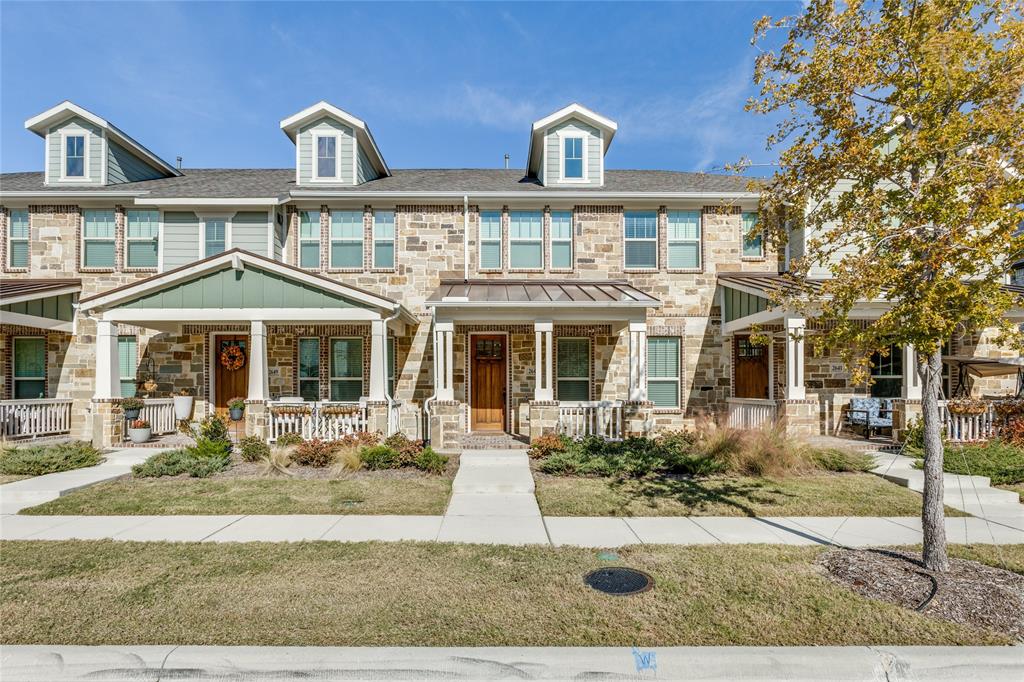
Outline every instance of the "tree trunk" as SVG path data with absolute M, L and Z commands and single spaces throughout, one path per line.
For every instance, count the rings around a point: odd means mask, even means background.
M 941 418 L 938 404 L 942 371 L 942 351 L 939 345 L 930 356 L 917 360 L 922 377 L 922 402 L 924 461 L 924 482 L 922 516 L 923 536 L 923 560 L 927 569 L 938 572 L 945 572 L 949 567 L 944 519 L 944 493 L 943 470 L 944 447 L 941 435 Z

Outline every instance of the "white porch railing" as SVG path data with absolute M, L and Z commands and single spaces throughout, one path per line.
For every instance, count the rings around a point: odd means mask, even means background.
M 622 402 L 600 401 L 586 402 L 565 403 L 559 404 L 558 433 L 573 438 L 581 438 L 587 436 L 597 436 L 610 440 L 621 440 L 623 436 L 623 406 Z
M 740 429 L 754 429 L 771 428 L 775 424 L 777 409 L 776 402 L 772 400 L 741 398 L 728 398 L 728 418 L 727 423 L 729 427 Z
M 0 436 L 17 438 L 31 438 L 42 436 L 70 433 L 72 399 L 29 399 L 19 400 L 0 401 Z
M 173 398 L 144 399 L 145 405 L 141 408 L 139 418 L 149 421 L 154 435 L 170 434 L 176 432 L 176 422 L 174 414 Z
M 284 433 L 297 433 L 304 439 L 336 440 L 346 435 L 367 431 L 367 415 L 365 406 L 334 403 L 299 403 L 284 402 L 280 403 L 269 403 L 271 432 L 269 441 L 273 442 Z M 339 408 L 350 408 L 340 412 L 335 412 Z
M 947 442 L 972 442 L 985 441 L 996 437 L 999 433 L 1002 420 L 995 412 L 995 404 L 991 402 L 987 404 L 987 408 L 985 412 L 976 415 L 956 414 L 949 412 L 945 401 L 941 401 L 939 409 L 942 417 L 943 429 Z

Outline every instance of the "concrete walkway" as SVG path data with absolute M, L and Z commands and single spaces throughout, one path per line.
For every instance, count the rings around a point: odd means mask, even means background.
M 385 647 L 108 646 L 38 646 L 0 646 L 0 671 L 5 682 L 54 682 L 87 679 L 93 682 L 179 680 L 478 680 L 507 679 L 561 680 L 641 680 L 830 681 L 845 682 L 873 680 L 904 682 L 923 680 L 967 682 L 1017 682 L 1024 677 L 1024 651 L 1019 647 L 915 647 L 909 646 L 793 647 L 485 647 L 477 648 Z
M 47 474 L 0 485 L 0 514 L 14 514 L 25 508 L 38 505 L 57 498 L 75 490 L 119 477 L 130 473 L 132 466 L 145 461 L 148 457 L 165 450 L 160 448 L 126 448 L 104 454 L 105 461 L 98 465 L 69 471 Z

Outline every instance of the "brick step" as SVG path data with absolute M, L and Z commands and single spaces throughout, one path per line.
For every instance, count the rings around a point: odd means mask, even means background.
M 496 434 L 469 433 L 462 436 L 461 443 L 462 450 L 513 450 L 526 449 L 530 446 L 526 440 L 506 433 Z

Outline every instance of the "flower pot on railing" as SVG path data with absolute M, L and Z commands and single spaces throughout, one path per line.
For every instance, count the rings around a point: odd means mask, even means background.
M 243 419 L 245 407 L 245 399 L 240 397 L 229 399 L 228 404 L 229 415 L 231 420 L 237 422 Z
M 137 419 L 130 422 L 128 430 L 129 439 L 134 443 L 139 444 L 147 442 L 151 439 L 152 432 L 150 422 L 142 419 Z
M 175 420 L 180 421 L 190 419 L 193 410 L 194 400 L 193 396 L 189 395 L 178 395 L 173 398 L 174 404 Z
M 144 405 L 144 402 L 138 398 L 130 397 L 121 401 L 121 405 L 124 413 L 124 417 L 129 420 L 133 420 L 138 419 L 141 410 Z

